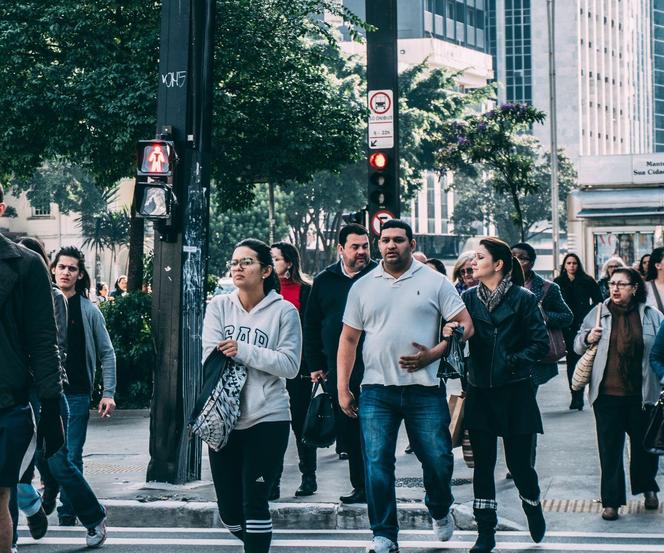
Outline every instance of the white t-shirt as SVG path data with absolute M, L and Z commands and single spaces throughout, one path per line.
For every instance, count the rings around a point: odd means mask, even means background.
M 646 305 L 648 305 L 659 311 L 659 306 L 656 297 L 653 292 L 652 285 L 653 287 L 652 281 L 650 281 L 645 283 L 645 286 L 647 294 Z M 660 298 L 663 304 L 664 302 L 664 298 L 660 293 Z
M 438 360 L 412 374 L 399 366 L 399 357 L 406 355 L 415 355 L 418 350 L 411 344 L 415 342 L 430 348 L 439 343 L 441 319 L 449 320 L 466 308 L 452 284 L 442 275 L 414 259 L 411 266 L 398 280 L 384 270 L 383 262 L 373 271 L 359 279 L 350 290 L 346 304 L 343 320 L 344 324 L 365 332 L 365 336 L 362 354 L 365 368 L 362 384 L 438 386 L 436 375 L 439 364 Z

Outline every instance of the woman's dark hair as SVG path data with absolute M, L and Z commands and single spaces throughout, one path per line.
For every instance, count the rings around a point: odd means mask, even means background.
M 527 254 L 531 263 L 535 263 L 537 256 L 535 249 L 529 244 L 524 242 L 519 242 L 511 246 L 512 250 L 519 249 L 525 251 Z
M 644 271 L 644 262 L 646 258 L 650 258 L 652 254 L 648 253 L 641 256 L 638 267 L 638 272 L 646 279 L 647 279 L 647 275 Z
M 21 245 L 25 247 L 38 254 L 44 261 L 47 267 L 50 265 L 50 261 L 47 256 L 42 242 L 36 238 L 32 237 L 23 237 L 17 242 Z
M 565 265 L 569 257 L 573 257 L 576 261 L 578 266 L 576 275 L 580 277 L 584 277 L 591 278 L 585 271 L 582 264 L 581 260 L 577 254 L 570 252 L 565 255 L 562 262 L 560 269 L 560 276 L 568 280 L 569 280 L 567 273 L 565 269 Z
M 107 283 L 102 281 L 96 283 L 96 294 L 99 295 L 104 286 L 107 286 Z
M 650 255 L 649 268 L 646 277 L 647 281 L 655 280 L 657 277 L 657 273 L 658 271 L 655 265 L 658 263 L 661 263 L 664 257 L 664 247 L 658 247 L 653 250 Z
M 252 238 L 248 238 L 236 243 L 235 248 L 246 247 L 254 251 L 256 254 L 258 262 L 264 267 L 271 267 L 272 269 L 270 275 L 263 280 L 263 288 L 266 295 L 272 290 L 280 293 L 280 285 L 278 276 L 276 274 L 270 248 L 266 243 L 260 240 Z
M 440 259 L 434 258 L 428 258 L 425 264 L 429 264 L 434 266 L 437 271 L 438 272 L 444 275 L 448 275 L 444 264 Z
M 505 242 L 495 237 L 490 237 L 480 240 L 480 245 L 484 246 L 489 252 L 494 262 L 503 261 L 504 267 L 502 272 L 503 276 L 511 274 L 511 279 L 513 284 L 520 286 L 524 285 L 524 275 L 521 266 L 512 253 L 510 246 Z
M 115 291 L 120 294 L 124 294 L 126 292 L 120 288 L 119 284 L 120 280 L 124 278 L 126 281 L 128 276 L 124 275 L 120 275 L 116 280 L 114 286 Z
M 74 246 L 67 246 L 61 248 L 57 253 L 53 261 L 50 266 L 53 271 L 58 263 L 60 257 L 64 256 L 71 257 L 77 260 L 79 272 L 83 275 L 81 279 L 77 279 L 75 286 L 75 291 L 79 294 L 88 299 L 91 284 L 91 280 L 85 266 L 84 255 L 81 250 Z M 53 275 L 53 280 L 55 283 L 55 275 Z
M 306 282 L 301 271 L 301 264 L 299 252 L 292 244 L 285 242 L 279 242 L 272 244 L 271 248 L 275 248 L 280 251 L 285 261 L 291 264 L 289 271 L 291 280 L 299 284 L 305 284 Z
M 638 271 L 630 267 L 619 267 L 613 272 L 612 277 L 617 274 L 621 273 L 628 276 L 630 283 L 636 286 L 636 289 L 634 299 L 638 304 L 646 303 L 647 295 L 645 283 L 642 277 Z

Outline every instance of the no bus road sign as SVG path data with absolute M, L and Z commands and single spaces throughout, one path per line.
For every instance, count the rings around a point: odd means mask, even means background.
M 370 149 L 388 149 L 394 147 L 394 98 L 393 91 L 389 89 L 371 90 L 368 93 L 368 105 L 370 112 L 368 123 L 368 141 Z

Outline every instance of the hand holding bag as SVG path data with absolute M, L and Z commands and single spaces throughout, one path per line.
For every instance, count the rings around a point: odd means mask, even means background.
M 314 386 L 309 406 L 306 415 L 303 427 L 302 436 L 302 442 L 306 445 L 313 447 L 322 448 L 328 447 L 334 443 L 336 436 L 334 409 L 333 401 L 329 393 L 325 390 L 321 380 L 319 379 Z
M 464 327 L 459 326 L 454 329 L 449 341 L 447 349 L 441 358 L 437 374 L 437 377 L 445 380 L 465 377 L 465 364 L 463 343 Z
M 651 417 L 644 437 L 643 445 L 646 451 L 652 454 L 659 455 L 664 455 L 664 390 L 660 396 L 652 411 Z
M 593 364 L 597 353 L 598 342 L 595 343 L 590 345 L 576 364 L 572 379 L 572 383 L 571 386 L 573 391 L 581 391 L 591 380 Z M 598 304 L 597 309 L 596 322 L 595 327 L 601 327 L 601 320 L 602 304 Z
M 204 377 L 204 383 L 189 420 L 189 428 L 190 434 L 198 436 L 204 441 L 215 451 L 221 450 L 226 444 L 240 417 L 240 395 L 247 378 L 247 368 L 243 365 L 239 364 L 216 349 L 207 357 L 203 367 Z

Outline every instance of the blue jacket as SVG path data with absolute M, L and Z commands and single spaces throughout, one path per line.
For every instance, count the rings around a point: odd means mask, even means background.
M 664 385 L 664 320 L 658 330 L 650 355 L 650 364 L 652 369 L 660 380 L 660 384 Z

